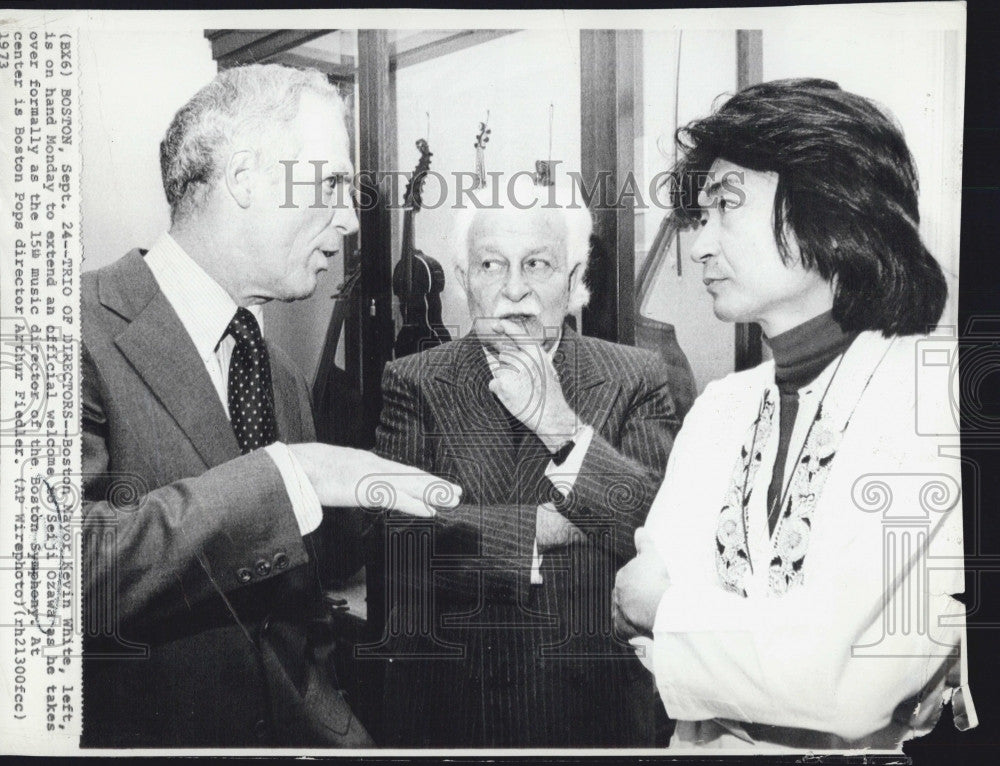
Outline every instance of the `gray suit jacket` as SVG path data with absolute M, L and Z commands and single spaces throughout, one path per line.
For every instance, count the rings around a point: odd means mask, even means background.
M 386 719 L 393 724 L 386 744 L 460 747 L 631 746 L 652 745 L 652 683 L 626 642 L 614 635 L 610 621 L 611 591 L 616 570 L 634 555 L 634 530 L 641 525 L 660 483 L 681 415 L 675 408 L 664 364 L 650 352 L 580 336 L 567 327 L 554 361 L 567 402 L 596 432 L 569 497 L 558 506 L 585 533 L 586 541 L 547 551 L 543 561 L 543 586 L 529 584 L 537 504 L 555 497 L 544 472 L 551 456 L 534 434 L 523 435 L 487 386 L 492 377 L 480 342 L 474 335 L 389 364 L 383 378 L 384 403 L 376 450 L 387 457 L 448 477 L 464 488 L 461 506 L 440 513 L 432 524 L 389 520 L 385 533 L 388 624 L 381 643 L 366 650 L 372 656 L 387 656 Z
M 92 746 L 233 746 L 286 743 L 322 745 L 367 744 L 367 737 L 323 671 L 311 660 L 315 643 L 308 633 L 307 619 L 320 595 L 315 567 L 322 554 L 313 538 L 302 539 L 277 467 L 262 450 L 241 456 L 229 421 L 195 347 L 136 249 L 116 263 L 82 277 L 82 386 L 84 497 L 83 539 L 84 647 L 84 744 Z M 279 439 L 291 443 L 313 440 L 314 433 L 306 385 L 280 350 L 269 344 Z

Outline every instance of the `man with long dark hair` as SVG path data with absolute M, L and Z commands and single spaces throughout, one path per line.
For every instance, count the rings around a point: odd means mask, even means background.
M 701 230 L 691 250 L 719 319 L 760 324 L 775 359 L 710 384 L 689 413 L 671 455 L 664 483 L 637 538 L 638 555 L 617 574 L 616 624 L 631 636 L 654 676 L 668 714 L 679 721 L 671 746 L 758 747 L 805 749 L 897 748 L 903 739 L 931 730 L 948 698 L 961 725 L 976 725 L 961 667 L 965 609 L 953 596 L 963 590 L 960 461 L 940 449 L 950 415 L 947 385 L 919 388 L 939 422 L 916 422 L 920 348 L 942 314 L 947 292 L 942 270 L 920 240 L 916 168 L 899 128 L 877 104 L 822 80 L 783 80 L 750 87 L 677 134 L 685 155 L 671 178 L 678 219 Z

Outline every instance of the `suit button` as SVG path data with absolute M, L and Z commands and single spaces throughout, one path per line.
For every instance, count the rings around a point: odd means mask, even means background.
M 254 570 L 256 574 L 260 577 L 265 577 L 270 573 L 271 569 L 271 564 L 265 560 L 261 559 L 254 566 Z
M 250 582 L 253 576 L 251 570 L 247 568 L 240 568 L 237 572 L 237 577 L 241 583 L 246 583 Z
M 273 562 L 274 569 L 280 571 L 286 569 L 289 564 L 289 558 L 285 553 L 281 552 L 275 555 Z

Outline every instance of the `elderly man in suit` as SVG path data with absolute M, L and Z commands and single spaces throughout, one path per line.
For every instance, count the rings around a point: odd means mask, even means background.
M 383 376 L 384 407 L 375 450 L 383 456 L 449 477 L 465 489 L 461 505 L 440 512 L 431 523 L 386 524 L 387 621 L 383 639 L 361 656 L 386 656 L 386 720 L 393 722 L 387 745 L 451 747 L 607 747 L 653 745 L 652 688 L 612 627 L 610 597 L 615 568 L 634 554 L 633 538 L 660 483 L 679 420 L 665 366 L 654 353 L 581 336 L 564 321 L 589 298 L 584 281 L 591 221 L 588 209 L 564 199 L 556 187 L 526 187 L 513 182 L 509 199 L 497 199 L 459 214 L 457 276 L 467 295 L 474 330 L 463 338 L 389 364 Z
M 328 258 L 357 226 L 349 195 L 338 195 L 351 171 L 343 106 L 335 89 L 319 73 L 274 66 L 255 66 L 223 72 L 178 111 L 161 146 L 162 175 L 173 224 L 148 251 L 136 250 L 82 279 L 84 528 L 84 744 L 88 746 L 368 746 L 372 742 L 328 676 L 321 621 L 309 622 L 320 593 L 322 506 L 355 506 L 369 477 L 390 475 L 399 511 L 432 513 L 422 500 L 433 477 L 363 452 L 316 443 L 305 382 L 278 348 L 262 339 L 260 306 L 271 299 L 292 300 L 311 295 Z M 289 184 L 288 167 L 299 172 Z

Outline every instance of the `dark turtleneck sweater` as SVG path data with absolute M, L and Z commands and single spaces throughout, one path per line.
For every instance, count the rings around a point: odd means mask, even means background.
M 815 380 L 828 365 L 850 346 L 858 333 L 845 333 L 833 318 L 831 312 L 826 312 L 772 338 L 765 338 L 773 354 L 775 365 L 775 381 L 780 393 L 779 414 L 779 438 L 778 449 L 768 493 L 769 529 L 773 533 L 780 512 L 770 513 L 781 496 L 785 482 L 784 471 L 791 437 L 798 410 L 798 390 Z

